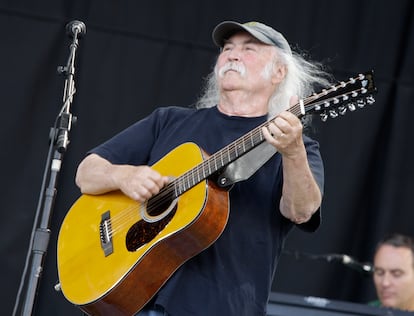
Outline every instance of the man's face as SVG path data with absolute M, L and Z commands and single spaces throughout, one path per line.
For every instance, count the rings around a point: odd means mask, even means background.
M 218 78 L 218 82 L 221 90 L 226 91 L 241 90 L 249 92 L 259 92 L 268 91 L 272 92 L 275 88 L 275 84 L 279 83 L 284 77 L 277 77 L 283 75 L 277 71 L 277 67 L 275 63 L 276 49 L 272 46 L 266 45 L 260 42 L 249 34 L 244 32 L 240 32 L 230 37 L 225 43 L 217 61 L 215 70 Z
M 374 258 L 374 265 L 375 269 L 374 274 L 374 281 L 378 297 L 380 300 L 383 306 L 391 307 L 406 310 L 414 310 L 414 259 L 411 250 L 405 247 L 396 247 L 389 245 L 382 245 L 378 250 Z

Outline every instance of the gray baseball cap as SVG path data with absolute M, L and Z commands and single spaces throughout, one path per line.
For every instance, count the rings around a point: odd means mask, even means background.
M 289 44 L 285 38 L 281 33 L 266 25 L 262 23 L 258 22 L 248 22 L 243 24 L 233 21 L 225 21 L 218 24 L 214 29 L 212 33 L 213 42 L 219 47 L 223 47 L 224 41 L 237 32 L 241 31 L 245 31 L 249 33 L 254 37 L 265 44 L 272 45 L 276 46 L 281 49 L 288 54 L 292 54 Z

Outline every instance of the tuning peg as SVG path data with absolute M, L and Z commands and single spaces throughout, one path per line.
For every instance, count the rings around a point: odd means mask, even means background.
M 334 99 L 333 97 L 333 102 L 334 104 L 338 104 L 339 103 L 339 99 L 335 97 Z
M 314 107 L 315 111 L 320 111 L 321 109 L 321 105 L 320 104 L 316 104 Z
M 357 105 L 359 108 L 363 108 L 366 104 L 365 100 L 361 99 L 357 100 Z
M 329 117 L 334 118 L 338 117 L 338 113 L 334 110 L 329 110 Z
M 347 108 L 345 106 L 342 106 L 338 107 L 338 110 L 340 115 L 345 115 L 347 110 Z
M 347 95 L 343 95 L 342 98 L 343 101 L 347 101 L 349 98 L 349 96 Z
M 323 102 L 325 103 L 323 103 L 325 108 L 329 107 L 330 106 L 330 102 L 326 101 Z
M 370 105 L 374 103 L 375 102 L 375 98 L 371 95 L 366 98 L 366 102 Z
M 355 111 L 356 109 L 356 107 L 354 103 L 350 103 L 347 105 L 349 110 L 351 111 Z
M 328 118 L 328 115 L 325 113 L 321 113 L 320 116 L 322 122 L 326 122 Z
M 361 82 L 361 86 L 364 88 L 368 86 L 369 82 L 368 80 L 362 80 Z

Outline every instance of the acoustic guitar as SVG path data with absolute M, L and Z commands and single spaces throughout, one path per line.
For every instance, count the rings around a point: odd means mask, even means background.
M 185 143 L 177 147 L 151 167 L 162 174 L 172 176 L 173 180 L 156 195 L 144 203 L 138 203 L 117 191 L 101 195 L 82 195 L 72 206 L 64 219 L 59 232 L 57 247 L 57 259 L 60 287 L 66 299 L 90 315 L 133 315 L 144 307 L 182 264 L 214 243 L 224 230 L 229 216 L 229 202 L 228 191 L 216 185 L 211 178 L 232 162 L 265 141 L 261 128 L 268 125 L 269 121 L 257 127 L 209 157 L 194 143 Z M 357 76 L 301 100 L 288 110 L 299 117 L 309 114 L 319 114 L 324 122 L 329 117 L 333 118 L 375 102 L 373 95 L 376 90 L 372 71 Z

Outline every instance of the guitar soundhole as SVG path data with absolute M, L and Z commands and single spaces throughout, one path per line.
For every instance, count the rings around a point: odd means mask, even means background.
M 168 215 L 160 220 L 153 223 L 149 223 L 143 220 L 141 220 L 134 224 L 129 230 L 126 236 L 126 247 L 129 251 L 133 252 L 140 248 L 140 247 L 154 239 L 165 227 L 171 220 L 176 212 L 177 206 L 175 206 Z M 157 215 L 163 212 L 157 211 L 148 211 L 152 215 Z M 147 204 L 150 205 L 150 203 Z

